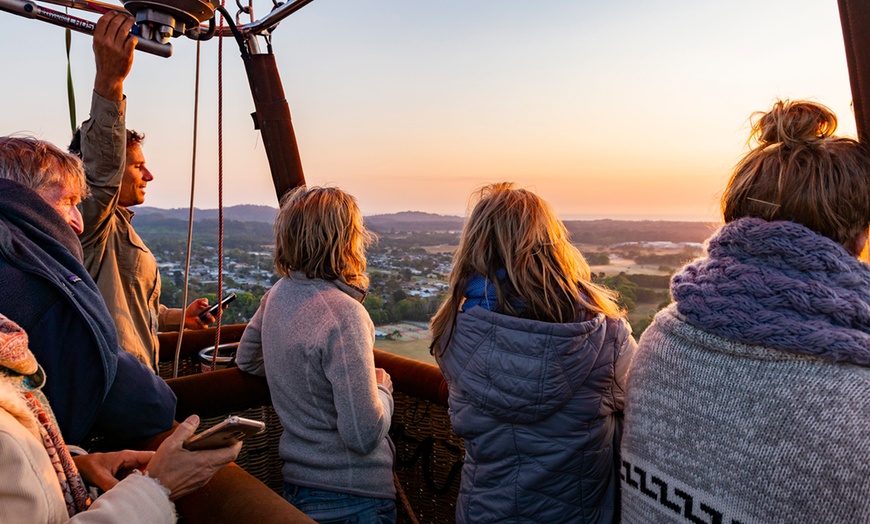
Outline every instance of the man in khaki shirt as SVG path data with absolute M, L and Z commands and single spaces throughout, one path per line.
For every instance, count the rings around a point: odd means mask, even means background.
M 143 135 L 125 129 L 126 98 L 123 94 L 123 82 L 131 69 L 136 39 L 128 34 L 133 22 L 131 17 L 111 11 L 100 19 L 95 32 L 93 45 L 96 62 L 96 73 L 90 118 L 83 123 L 69 149 L 82 157 L 91 194 L 82 204 L 84 231 L 80 236 L 84 254 L 84 265 L 97 284 L 117 327 L 120 346 L 153 369 L 157 370 L 158 348 L 157 331 L 178 331 L 183 317 L 185 328 L 199 330 L 215 320 L 209 315 L 207 324 L 197 316 L 208 308 L 207 298 L 196 299 L 186 309 L 168 308 L 159 303 L 161 282 L 156 259 L 133 228 L 131 221 L 134 214 L 129 208 L 144 203 L 146 185 L 155 178 L 147 168 L 142 150 Z

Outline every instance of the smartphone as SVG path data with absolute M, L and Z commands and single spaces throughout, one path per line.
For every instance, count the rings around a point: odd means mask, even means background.
M 223 298 L 221 302 L 213 305 L 206 310 L 199 314 L 199 318 L 204 322 L 208 322 L 207 317 L 208 315 L 212 315 L 216 318 L 226 305 L 236 299 L 236 293 L 231 293 Z
M 195 435 L 183 444 L 184 448 L 192 451 L 208 449 L 215 449 L 229 446 L 244 439 L 249 436 L 261 433 L 265 430 L 265 423 L 255 420 L 235 416 L 231 416 L 215 426 Z

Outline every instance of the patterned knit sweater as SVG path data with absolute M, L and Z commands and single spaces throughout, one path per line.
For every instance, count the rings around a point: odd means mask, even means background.
M 870 522 L 870 376 L 870 325 L 870 270 L 835 243 L 793 223 L 743 219 L 727 224 L 709 242 L 708 257 L 695 262 L 673 278 L 672 293 L 677 303 L 658 314 L 652 326 L 644 334 L 629 377 L 622 465 L 622 516 L 624 522 L 770 522 Z

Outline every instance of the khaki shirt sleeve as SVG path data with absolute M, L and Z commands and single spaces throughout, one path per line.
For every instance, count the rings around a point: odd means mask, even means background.
M 118 204 L 118 196 L 126 161 L 126 126 L 125 121 L 126 99 L 116 102 L 110 101 L 93 92 L 90 117 L 81 125 L 81 149 L 88 187 L 91 194 L 81 205 L 84 227 L 84 231 L 80 237 L 84 252 L 84 265 L 92 276 L 96 275 L 104 253 L 111 227 L 113 215 Z
M 181 324 L 184 318 L 185 309 L 177 308 L 169 308 L 163 304 L 159 305 L 158 318 L 158 331 L 162 332 L 171 331 L 180 331 L 182 327 Z

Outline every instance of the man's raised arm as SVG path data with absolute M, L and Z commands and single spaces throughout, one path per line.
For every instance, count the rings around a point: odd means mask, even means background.
M 126 153 L 126 124 L 125 120 L 126 102 L 123 92 L 123 83 L 132 68 L 133 54 L 137 39 L 129 34 L 133 21 L 132 17 L 113 11 L 102 16 L 97 23 L 93 40 L 96 69 L 90 116 L 82 125 L 70 148 L 79 150 L 84 164 L 91 196 L 82 203 L 84 232 L 80 237 L 84 250 L 84 264 L 93 277 L 98 269 L 102 258 L 108 233 L 107 229 L 118 202 L 118 193 L 125 167 Z

